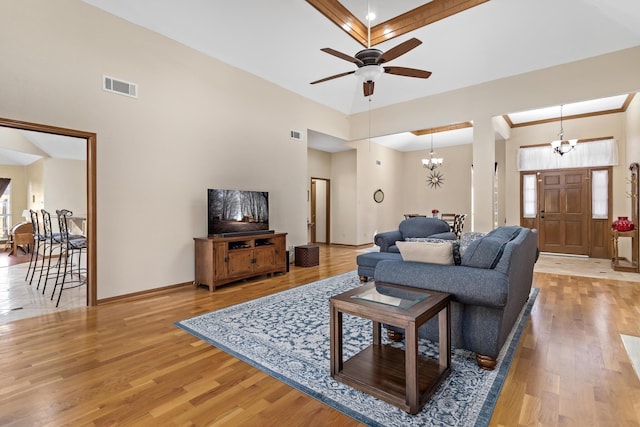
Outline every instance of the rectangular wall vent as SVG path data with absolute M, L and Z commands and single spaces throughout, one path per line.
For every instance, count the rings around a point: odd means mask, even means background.
M 302 141 L 303 140 L 302 135 L 303 134 L 299 131 L 294 130 L 290 130 L 290 138 L 294 140 Z
M 107 76 L 103 76 L 103 89 L 106 91 L 123 95 L 136 98 L 138 93 L 137 84 L 133 83 Z

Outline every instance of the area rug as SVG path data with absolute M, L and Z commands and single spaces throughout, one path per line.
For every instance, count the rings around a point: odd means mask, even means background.
M 329 327 L 329 298 L 350 289 L 362 285 L 355 271 L 177 322 L 176 325 L 186 331 L 357 420 L 371 426 L 484 426 L 488 424 L 519 339 L 537 295 L 537 288 L 532 293 L 504 347 L 494 371 L 485 371 L 477 367 L 473 353 L 459 349 L 452 349 L 452 372 L 421 412 L 413 416 L 396 407 L 335 380 L 330 376 Z M 372 339 L 372 329 L 370 321 L 345 314 L 343 318 L 343 348 L 345 360 L 368 346 Z M 421 339 L 419 352 L 437 358 L 437 344 Z

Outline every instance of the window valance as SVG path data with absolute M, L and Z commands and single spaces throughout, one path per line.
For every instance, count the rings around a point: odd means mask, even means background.
M 618 153 L 616 141 L 615 139 L 602 140 L 578 143 L 574 150 L 562 156 L 554 153 L 550 145 L 519 148 L 517 162 L 519 171 L 572 168 L 581 167 L 590 167 L 613 166 L 618 165 Z

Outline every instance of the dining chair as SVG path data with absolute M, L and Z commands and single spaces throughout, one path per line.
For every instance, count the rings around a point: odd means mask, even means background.
M 457 238 L 460 239 L 463 230 L 464 224 L 467 214 L 456 214 L 454 218 L 453 224 L 451 228 L 451 231 L 456 234 Z
M 43 235 L 44 239 L 43 252 L 42 251 L 43 257 L 40 275 L 36 289 L 39 289 L 42 279 L 44 278 L 42 294 L 45 293 L 47 282 L 56 273 L 55 269 L 59 268 L 61 246 L 60 233 L 53 231 L 51 216 L 49 212 L 44 209 L 41 209 L 43 224 Z M 54 272 L 52 272 L 52 268 L 51 261 L 54 256 L 57 256 L 57 261 L 53 264 Z M 45 259 L 46 261 L 46 269 L 45 266 Z
M 25 280 L 31 285 L 36 272 L 38 269 L 38 262 L 40 259 L 41 251 L 43 250 L 45 239 L 43 234 L 41 234 L 40 225 L 37 210 L 29 209 L 33 235 L 33 241 L 34 241 L 29 264 Z M 44 261 L 43 259 L 40 266 L 41 270 Z
M 50 299 L 53 300 L 57 288 L 60 287 L 56 306 L 57 308 L 60 302 L 63 290 L 82 286 L 86 284 L 86 268 L 82 268 L 82 255 L 86 253 L 87 244 L 87 240 L 85 236 L 72 234 L 69 231 L 69 223 L 73 213 L 66 209 L 56 210 L 58 218 L 58 222 L 60 233 L 61 248 L 55 285 Z M 74 256 L 77 256 L 77 269 L 74 274 Z

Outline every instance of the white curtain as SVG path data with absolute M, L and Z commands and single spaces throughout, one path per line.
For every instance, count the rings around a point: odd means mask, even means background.
M 550 145 L 530 147 L 523 147 L 518 150 L 518 171 L 558 169 L 581 167 L 588 167 L 611 166 L 618 165 L 618 154 L 616 141 L 612 139 L 603 140 L 580 143 L 571 151 L 562 156 L 553 152 L 553 150 Z

